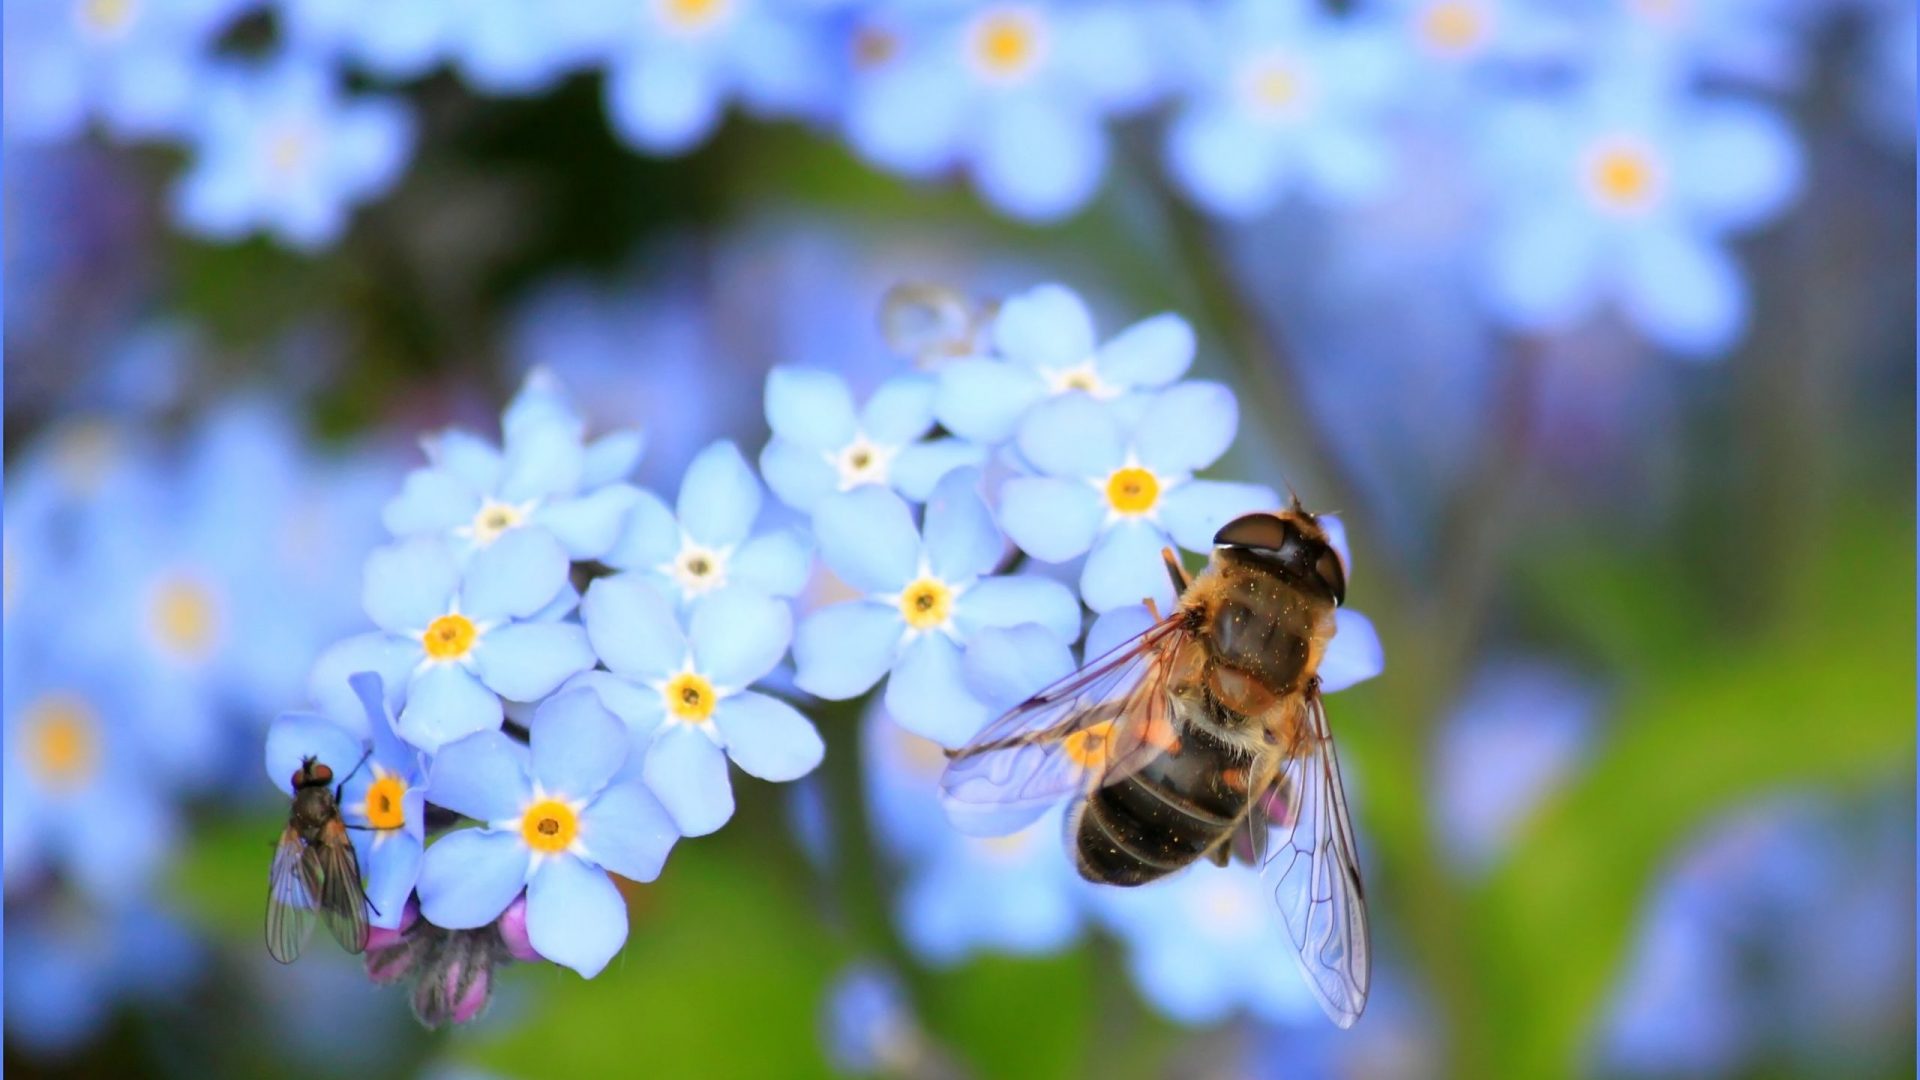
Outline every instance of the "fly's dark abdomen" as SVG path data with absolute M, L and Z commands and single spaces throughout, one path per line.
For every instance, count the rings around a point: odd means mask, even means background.
M 1219 843 L 1237 824 L 1247 808 L 1247 793 L 1230 785 L 1229 778 L 1244 771 L 1244 757 L 1201 727 L 1187 726 L 1176 749 L 1154 759 L 1133 775 L 1095 789 L 1076 809 L 1072 823 L 1076 866 L 1082 876 L 1096 883 L 1130 886 L 1150 882 L 1188 865 Z

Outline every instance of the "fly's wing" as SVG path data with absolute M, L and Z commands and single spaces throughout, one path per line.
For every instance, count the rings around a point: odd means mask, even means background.
M 1267 817 L 1265 836 L 1255 831 L 1249 838 L 1269 883 L 1308 984 L 1328 1016 L 1341 1028 L 1351 1027 L 1364 1011 L 1371 980 L 1370 938 L 1359 862 L 1335 748 L 1317 686 L 1305 695 L 1306 737 L 1298 754 L 1288 760 L 1262 805 Z
M 281 834 L 271 866 L 265 936 L 269 954 L 280 963 L 289 964 L 298 958 L 312 932 L 315 912 L 321 896 L 321 879 L 307 847 L 290 825 Z
M 320 913 L 331 934 L 349 953 L 358 954 L 365 950 L 369 936 L 367 912 L 368 901 L 362 883 L 358 861 L 352 842 L 343 822 L 336 818 L 324 828 L 321 843 L 316 850 L 324 879 L 318 892 Z
M 1177 615 L 1161 621 L 1065 679 L 1037 693 L 989 725 L 966 747 L 953 753 L 942 779 L 942 802 L 957 829 L 980 836 L 1013 833 L 1035 820 L 1062 797 L 1122 778 L 1138 770 L 1167 739 L 1173 720 L 1166 688 L 1169 656 L 1189 637 Z

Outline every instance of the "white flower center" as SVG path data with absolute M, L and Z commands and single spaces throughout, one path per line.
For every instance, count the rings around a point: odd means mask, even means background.
M 681 548 L 674 558 L 659 569 L 674 582 L 685 597 L 691 598 L 719 589 L 728 582 L 727 567 L 732 548 L 718 549 L 701 545 L 683 534 Z
M 1106 401 L 1118 397 L 1121 393 L 1121 389 L 1106 382 L 1099 374 L 1094 361 L 1091 357 L 1078 364 L 1061 368 L 1042 368 L 1039 372 L 1047 384 L 1050 394 L 1058 395 L 1073 391 L 1084 392 L 1096 400 Z
M 477 547 L 486 547 L 506 532 L 523 524 L 534 506 L 533 502 L 515 505 L 488 499 L 478 510 L 469 524 L 456 529 L 457 534 L 471 539 Z
M 1275 51 L 1257 56 L 1242 66 L 1239 78 L 1239 90 L 1248 112 L 1271 121 L 1297 120 L 1305 113 L 1311 102 L 1312 87 L 1303 64 L 1292 54 Z
M 868 439 L 863 433 L 858 433 L 850 443 L 836 452 L 829 452 L 828 459 L 838 473 L 838 490 L 847 491 L 868 484 L 885 484 L 889 481 L 891 463 L 900 451 L 900 447 L 877 444 Z

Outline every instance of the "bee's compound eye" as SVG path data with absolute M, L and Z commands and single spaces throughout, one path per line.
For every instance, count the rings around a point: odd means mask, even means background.
M 1215 546 L 1278 551 L 1288 539 L 1289 528 L 1277 515 L 1266 513 L 1252 513 L 1236 518 L 1219 530 L 1214 539 Z
M 1328 588 L 1336 604 L 1344 605 L 1346 586 L 1345 568 L 1338 554 L 1332 547 L 1327 546 L 1316 562 L 1315 573 Z

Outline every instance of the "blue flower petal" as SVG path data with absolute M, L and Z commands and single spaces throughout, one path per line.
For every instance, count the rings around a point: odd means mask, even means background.
M 1008 480 L 1002 488 L 1000 522 L 1009 537 L 1026 553 L 1044 562 L 1062 563 L 1088 552 L 1098 534 L 1107 508 L 1101 495 L 1084 482 L 1046 477 L 1018 477 Z
M 895 493 L 879 487 L 864 487 L 826 497 L 815 510 L 814 526 L 822 558 L 838 577 L 862 592 L 876 594 L 897 593 L 913 580 L 918 571 L 921 549 L 920 538 L 908 506 Z
M 592 690 L 582 688 L 555 695 L 540 706 L 530 727 L 531 771 L 534 778 L 547 793 L 570 800 L 584 799 L 600 791 L 621 768 L 629 741 L 626 730 Z
M 607 671 L 594 670 L 582 673 L 569 680 L 558 693 L 563 694 L 583 688 L 594 693 L 602 705 L 637 735 L 645 736 L 647 742 L 666 714 L 660 690 Z M 630 750 L 624 770 L 631 771 L 636 762 Z
M 1150 402 L 1145 418 L 1135 429 L 1133 445 L 1141 464 L 1160 474 L 1189 474 L 1212 464 L 1228 449 L 1237 431 L 1238 407 L 1232 392 L 1222 384 L 1207 382 L 1185 382 L 1158 393 Z
M 769 487 L 784 504 L 803 512 L 810 512 L 821 500 L 838 489 L 838 473 L 821 450 L 807 447 L 776 437 L 763 450 L 760 457 L 761 473 Z
M 639 499 L 640 490 L 623 482 L 607 485 L 579 498 L 558 499 L 535 510 L 530 521 L 551 532 L 573 561 L 597 559 L 606 555 L 620 538 L 631 511 Z
M 531 702 L 547 696 L 573 675 L 594 666 L 595 655 L 584 629 L 577 624 L 556 622 L 524 622 L 501 627 L 484 634 L 473 653 L 473 670 L 487 687 L 510 701 Z
M 400 493 L 387 503 L 382 512 L 382 520 L 388 530 L 396 536 L 406 536 L 418 533 L 443 533 L 470 521 L 481 505 L 481 496 L 450 472 L 440 469 L 425 468 L 413 470 L 407 475 Z
M 776 367 L 767 376 L 765 401 L 766 417 L 774 435 L 801 448 L 822 452 L 838 449 L 853 440 L 857 424 L 852 397 L 843 379 L 829 372 L 791 367 Z
M 1035 372 L 1024 365 L 980 358 L 966 358 L 942 366 L 938 371 L 939 389 L 936 398 L 936 416 L 940 424 L 963 439 L 996 444 L 1010 440 L 1026 410 L 1046 396 L 1047 386 Z
M 379 632 L 369 632 L 345 639 L 330 646 L 317 658 L 308 679 L 308 694 L 322 712 L 337 723 L 356 729 L 364 719 L 364 708 L 348 681 L 359 672 L 373 672 L 382 679 L 389 707 L 397 707 L 403 699 L 412 672 L 425 653 L 418 638 L 402 638 Z
M 928 498 L 938 483 L 954 470 L 982 465 L 987 459 L 987 449 L 984 445 L 956 438 L 941 438 L 912 443 L 902 448 L 891 464 L 889 477 L 893 487 L 909 499 L 923 501 Z
M 846 700 L 865 692 L 884 676 L 893 662 L 906 626 L 897 608 L 863 601 L 830 606 L 810 614 L 800 625 L 793 644 L 797 686 L 814 695 L 831 700 Z
M 1188 550 L 1204 552 L 1211 550 L 1213 538 L 1221 528 L 1236 517 L 1249 512 L 1275 509 L 1282 504 L 1277 493 L 1263 485 L 1218 481 L 1196 480 L 1176 486 L 1165 493 L 1159 508 L 1161 522 L 1178 545 Z
M 1075 366 L 1093 356 L 1095 348 L 1095 333 L 1091 315 L 1078 295 L 1064 286 L 1050 283 L 1037 286 L 1005 301 L 996 317 L 993 329 L 994 340 L 1000 352 L 1012 360 L 1029 367 L 1055 369 Z
M 1337 626 L 1334 637 L 1328 644 L 1318 669 L 1323 691 L 1330 693 L 1338 691 L 1379 675 L 1384 669 L 1384 652 L 1377 633 L 1370 620 L 1358 612 L 1343 607 L 1336 612 Z
M 1590 215 L 1551 205 L 1529 209 L 1494 229 L 1488 241 L 1484 286 L 1489 304 L 1504 320 L 1524 328 L 1544 329 L 1565 327 L 1584 317 L 1597 303 L 1604 259 L 1601 229 Z
M 1168 544 L 1168 539 L 1162 531 L 1142 521 L 1121 521 L 1103 534 L 1095 544 L 1082 571 L 1081 592 L 1088 606 L 1099 613 L 1124 605 L 1140 603 L 1149 598 L 1157 601 L 1162 612 L 1170 611 L 1174 598 L 1171 584 L 1160 557 L 1160 549 Z
M 650 491 L 638 489 L 617 539 L 604 556 L 604 561 L 611 567 L 629 570 L 652 570 L 670 561 L 679 551 L 681 539 L 679 522 L 663 500 Z
M 1328 537 L 1329 542 L 1339 555 L 1348 581 L 1351 582 L 1354 572 L 1352 557 L 1345 527 L 1343 522 L 1336 514 L 1316 514 L 1317 521 Z
M 691 612 L 688 635 L 697 669 L 720 688 L 742 689 L 771 671 L 785 654 L 793 633 L 790 605 L 751 588 L 724 588 L 701 599 Z
M 1621 302 L 1631 320 L 1656 342 L 1677 352 L 1700 357 L 1716 354 L 1728 349 L 1744 329 L 1747 317 L 1746 291 L 1738 265 L 1724 249 L 1709 240 L 1674 229 L 1650 229 L 1637 232 L 1623 254 Z
M 1084 650 L 1086 661 L 1090 664 L 1154 626 L 1154 617 L 1145 605 L 1136 603 L 1112 609 L 1099 616 L 1088 630 Z M 1170 614 L 1163 607 L 1162 616 Z
M 448 610 L 459 582 L 459 572 L 447 545 L 435 537 L 417 537 L 374 550 L 366 561 L 363 589 L 363 607 L 376 626 L 398 635 L 416 634 L 424 630 L 432 620 Z
M 582 811 L 580 838 L 590 862 L 638 883 L 656 880 L 679 834 L 671 816 L 652 793 L 638 783 L 613 783 Z
M 904 728 L 951 748 L 962 746 L 994 716 L 988 706 L 973 695 L 965 680 L 960 647 L 942 633 L 927 633 L 905 647 L 888 680 L 885 702 L 888 713 Z
M 544 422 L 513 432 L 508 441 L 498 496 L 502 501 L 513 503 L 574 493 L 578 490 L 585 460 L 585 450 L 576 425 L 562 422 Z
M 490 731 L 498 727 L 504 714 L 499 696 L 486 688 L 470 671 L 457 664 L 440 663 L 429 667 L 414 677 L 410 684 L 407 702 L 398 719 L 395 730 L 398 735 L 412 745 L 429 753 L 435 753 L 446 743 L 476 732 Z
M 953 617 L 964 638 L 971 638 L 977 631 L 989 627 L 1008 627 L 1026 623 L 1037 623 L 1065 643 L 1078 638 L 1081 627 L 1081 608 L 1072 591 L 1058 581 L 1035 574 L 988 578 L 978 581 L 957 600 Z
M 269 727 L 265 747 L 265 765 L 268 777 L 284 794 L 293 795 L 292 778 L 301 770 L 304 757 L 312 756 L 331 768 L 341 781 L 358 764 L 367 744 L 322 716 L 313 713 L 289 712 L 277 716 Z
M 1126 450 L 1120 427 L 1107 407 L 1082 394 L 1059 395 L 1034 407 L 1019 426 L 1018 443 L 1022 456 L 1040 472 L 1055 477 L 1104 479 L 1123 464 Z
M 419 839 L 396 830 L 381 834 L 361 834 L 355 845 L 363 865 L 364 885 L 370 907 L 369 922 L 374 926 L 386 929 L 398 929 L 408 899 L 415 887 L 423 858 L 423 845 Z
M 1804 181 L 1802 155 L 1791 128 L 1776 111 L 1756 104 L 1727 100 L 1699 105 L 1685 137 L 1673 141 L 1675 197 L 1685 202 L 1687 211 L 1699 220 L 1724 229 L 1739 229 L 1757 225 L 1775 214 L 1798 194 Z
M 862 432 L 875 443 L 888 446 L 898 446 L 918 439 L 929 432 L 935 424 L 934 405 L 937 385 L 931 377 L 915 374 L 893 377 L 878 387 L 861 411 L 860 424 Z
M 1175 117 L 1166 132 L 1166 153 L 1168 169 L 1193 200 L 1214 213 L 1237 219 L 1248 219 L 1271 207 L 1288 181 L 1290 160 L 1279 144 L 1240 111 L 1213 105 L 1188 110 Z
M 1030 221 L 1053 221 L 1083 206 L 1097 189 L 1104 168 L 1107 151 L 1105 131 L 1090 111 L 1044 95 L 1026 95 L 987 111 L 975 154 L 975 181 L 987 201 L 1016 217 Z
M 572 969 L 588 979 L 597 975 L 623 946 L 628 932 L 626 903 L 606 873 L 567 853 L 545 860 L 527 885 L 527 929 L 529 942 L 542 957 Z
M 423 438 L 422 446 L 431 462 L 455 475 L 469 488 L 476 492 L 495 492 L 499 486 L 503 463 L 500 451 L 492 444 L 474 433 L 454 428 Z
M 489 823 L 510 820 L 522 813 L 533 792 L 528 777 L 529 761 L 527 749 L 500 731 L 486 731 L 445 744 L 433 757 L 427 787 L 430 802 L 481 822 Z
M 673 602 L 653 585 L 637 575 L 625 574 L 595 580 L 589 587 L 581 607 L 582 619 L 595 652 L 613 672 L 644 680 L 660 678 L 680 667 L 689 652 Z
M 531 853 L 517 835 L 509 832 L 492 832 L 480 829 L 462 829 L 444 835 L 428 848 L 422 860 L 417 888 L 422 915 L 433 925 L 449 929 L 474 929 L 489 924 L 500 915 L 525 886 Z
M 963 659 L 963 676 L 970 691 L 991 710 L 1005 711 L 1075 671 L 1073 653 L 1068 644 L 1050 630 L 1033 622 L 1013 626 L 984 628 L 969 639 Z
M 1111 386 L 1127 389 L 1159 389 L 1184 375 L 1192 363 L 1196 346 L 1194 333 L 1189 323 L 1179 315 L 1167 312 L 1142 320 L 1127 328 L 1100 347 L 1096 356 L 1097 370 L 1102 380 Z
M 980 474 L 972 469 L 952 471 L 939 484 L 926 504 L 924 527 L 924 550 L 932 573 L 943 581 L 961 583 L 990 572 L 1001 560 L 1006 551 L 1006 542 L 979 492 Z
M 508 531 L 474 553 L 468 563 L 461 590 L 461 612 L 477 622 L 490 623 L 508 617 L 527 618 L 549 603 L 567 583 L 569 564 L 567 553 L 554 536 L 542 530 L 522 528 Z
M 762 497 L 759 482 L 733 442 L 722 441 L 705 448 L 689 465 L 682 483 L 677 505 L 679 521 L 689 536 L 699 543 L 712 547 L 730 547 L 745 540 L 759 511 Z
M 727 574 L 730 582 L 762 590 L 773 596 L 794 597 L 804 589 L 811 575 L 812 545 L 808 535 L 798 528 L 786 528 L 756 536 L 744 543 L 728 560 Z
M 825 746 L 814 724 L 789 704 L 770 696 L 750 692 L 727 697 L 718 703 L 711 720 L 723 738 L 728 756 L 746 772 L 761 779 L 778 782 L 792 781 L 813 772 L 824 756 Z
M 630 477 L 644 453 L 646 441 L 643 433 L 636 429 L 620 429 L 605 434 L 587 444 L 582 468 L 581 485 L 583 489 L 592 489 Z
M 721 828 L 731 817 L 735 806 L 724 752 L 701 730 L 691 725 L 675 723 L 661 727 L 648 750 L 643 772 L 646 785 L 668 811 L 683 836 L 704 836 Z
M 607 114 L 616 132 L 625 140 L 644 151 L 654 154 L 674 154 L 686 151 L 704 139 L 719 122 L 723 100 L 713 63 L 698 50 L 669 46 L 645 49 L 625 62 L 613 66 L 605 81 Z

